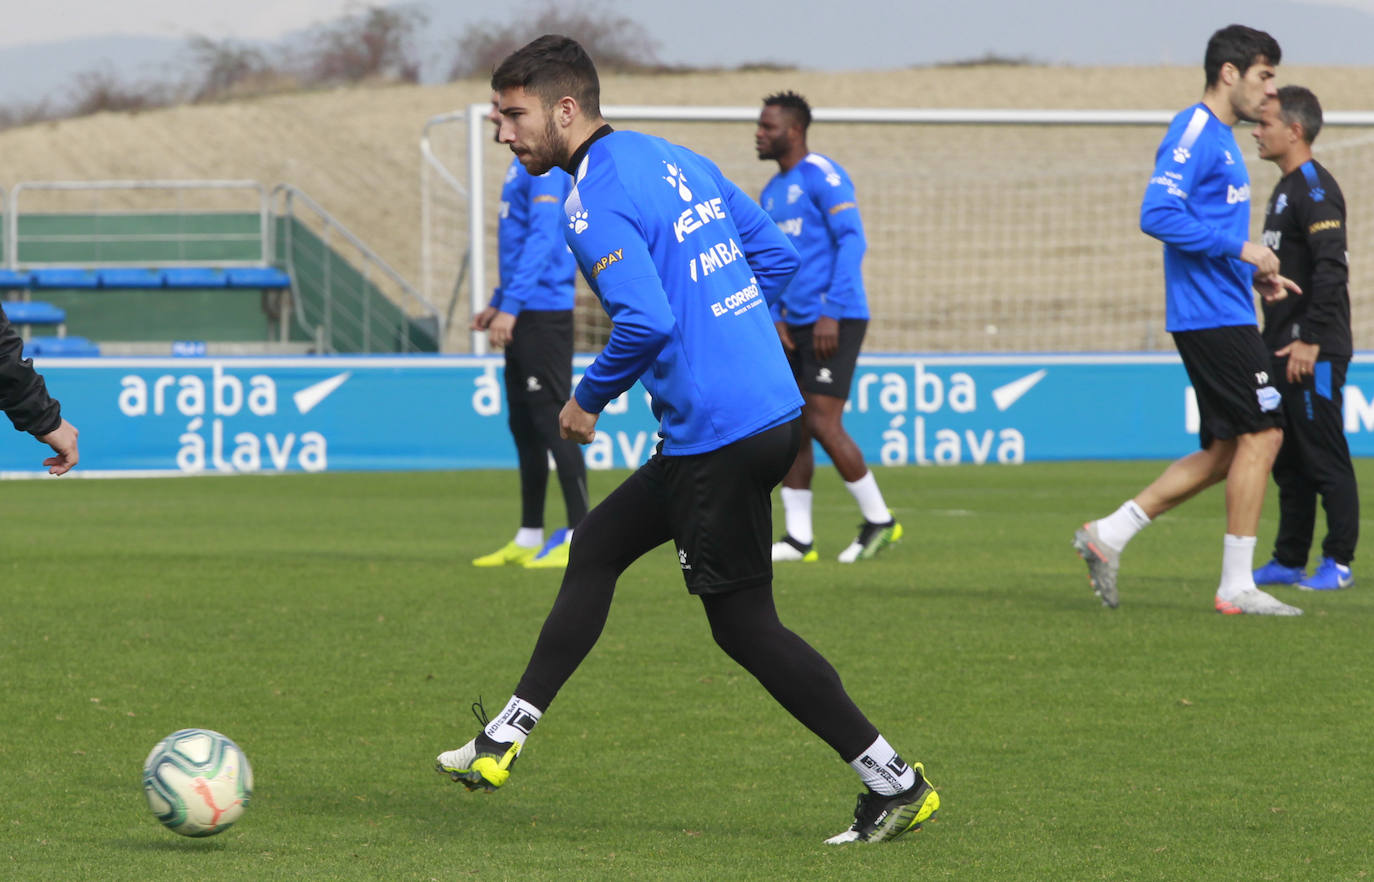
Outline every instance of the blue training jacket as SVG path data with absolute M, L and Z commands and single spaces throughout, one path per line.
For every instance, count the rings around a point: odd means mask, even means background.
M 708 452 L 797 417 L 802 401 L 767 307 L 778 298 L 800 263 L 796 251 L 757 204 L 707 159 L 657 137 L 602 128 L 578 153 L 574 188 L 566 203 L 565 237 L 586 279 L 614 323 L 607 345 L 587 369 L 574 394 L 581 408 L 596 414 L 639 379 L 649 393 L 667 456 Z
M 759 202 L 796 247 L 805 269 L 796 275 L 773 310 L 773 318 L 795 325 L 813 324 L 819 317 L 867 319 L 869 314 L 861 270 L 866 242 L 853 184 L 845 170 L 826 156 L 812 152 L 790 170 L 776 174 L 763 189 Z
M 1166 328 L 1169 332 L 1257 324 L 1252 286 L 1253 268 L 1238 258 L 1250 232 L 1250 183 L 1245 163 L 1231 127 L 1223 123 L 1201 102 L 1176 115 L 1157 151 L 1156 164 L 1141 205 L 1140 224 L 1142 231 L 1163 242 L 1166 296 Z
M 544 311 L 572 310 L 574 306 L 576 264 L 562 237 L 563 216 L 562 208 L 572 184 L 570 177 L 557 167 L 538 177 L 529 174 L 514 157 L 507 170 L 502 190 L 498 227 L 499 268 L 501 283 L 494 291 L 489 304 L 517 317 L 523 310 Z

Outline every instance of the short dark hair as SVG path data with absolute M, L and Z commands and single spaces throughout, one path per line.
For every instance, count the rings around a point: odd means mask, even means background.
M 804 97 L 792 91 L 788 90 L 770 95 L 763 99 L 763 106 L 776 106 L 788 111 L 799 124 L 804 132 L 808 129 L 812 118 L 810 106 Z
M 1286 125 L 1296 122 L 1301 125 L 1304 140 L 1310 145 L 1318 135 L 1323 125 L 1323 117 L 1321 105 L 1313 92 L 1305 87 L 1294 85 L 1287 85 L 1277 90 L 1280 118 Z
M 545 107 L 550 107 L 564 96 L 572 96 L 588 116 L 600 117 L 598 74 L 593 61 L 580 44 L 566 36 L 548 34 L 538 38 L 506 57 L 491 75 L 491 87 L 497 91 L 518 87 L 539 97 Z
M 1266 32 L 1236 24 L 1232 24 L 1215 32 L 1208 41 L 1204 62 L 1204 69 L 1207 87 L 1215 86 L 1219 79 L 1221 68 L 1228 63 L 1233 64 L 1242 74 L 1261 58 L 1271 65 L 1279 65 L 1281 58 L 1281 50 L 1276 40 Z

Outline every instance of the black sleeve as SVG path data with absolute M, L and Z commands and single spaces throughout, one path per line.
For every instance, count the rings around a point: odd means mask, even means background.
M 33 369 L 31 360 L 22 358 L 23 342 L 0 307 L 0 409 L 5 412 L 17 430 L 41 436 L 55 430 L 61 423 L 60 404 L 49 396 L 43 378 Z
M 1343 306 L 1347 296 L 1348 275 L 1346 219 L 1343 196 L 1332 180 L 1328 181 L 1319 201 L 1309 192 L 1299 201 L 1297 220 L 1302 226 L 1312 260 L 1311 290 L 1304 293 L 1308 298 L 1305 321 L 1301 328 L 1301 339 L 1308 343 L 1316 343 L 1325 339 L 1324 335 L 1342 322 Z

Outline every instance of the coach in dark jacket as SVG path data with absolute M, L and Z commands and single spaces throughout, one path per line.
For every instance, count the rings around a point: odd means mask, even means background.
M 31 360 L 23 358 L 23 342 L 0 307 L 0 407 L 18 430 L 28 432 L 53 449 L 55 455 L 43 460 L 52 475 L 62 475 L 78 463 L 78 430 L 62 417 L 59 402 L 48 395 L 43 377 L 33 369 Z

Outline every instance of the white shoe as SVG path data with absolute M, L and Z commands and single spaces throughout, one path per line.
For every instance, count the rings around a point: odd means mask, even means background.
M 1076 531 L 1072 545 L 1087 565 L 1090 585 L 1106 607 L 1117 608 L 1119 603 L 1117 587 L 1117 578 L 1120 562 L 1120 551 L 1111 548 L 1102 541 L 1097 531 L 1096 521 L 1086 523 Z
M 818 554 L 811 543 L 800 543 L 789 535 L 784 535 L 782 539 L 772 545 L 771 552 L 771 558 L 773 562 L 795 561 L 814 562 L 818 560 Z
M 1223 600 L 1219 595 L 1215 597 L 1215 609 L 1225 615 L 1251 614 L 1256 615 L 1289 616 L 1299 616 L 1304 613 L 1301 609 L 1284 603 L 1271 595 L 1256 588 L 1244 591 L 1229 600 Z
M 900 540 L 903 535 L 903 527 L 892 516 L 887 523 L 875 523 L 866 521 L 860 526 L 857 538 L 836 557 L 840 563 L 851 563 L 872 558 L 882 549 Z
M 463 784 L 470 791 L 479 789 L 491 792 L 502 786 L 510 777 L 510 769 L 521 749 L 521 742 L 501 744 L 488 739 L 484 733 L 462 747 L 439 754 L 436 760 L 436 771 L 447 775 L 454 781 Z

